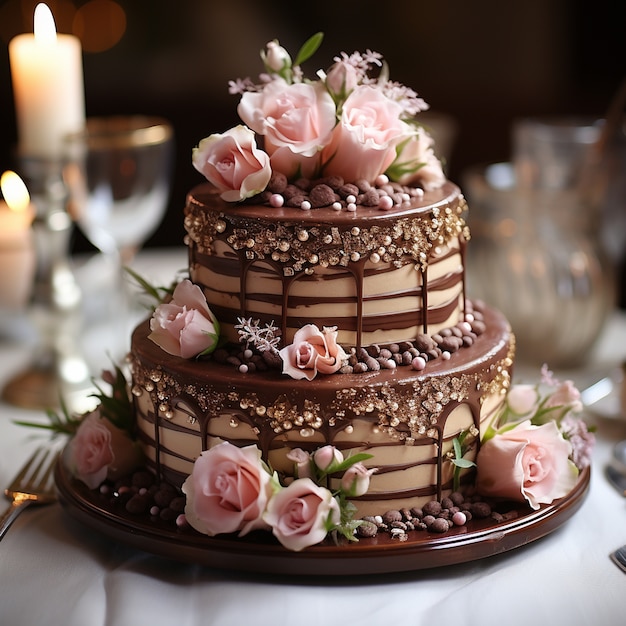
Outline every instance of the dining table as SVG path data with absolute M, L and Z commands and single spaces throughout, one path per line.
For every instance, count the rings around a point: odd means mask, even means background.
M 62 502 L 28 508 L 16 519 L 0 543 L 0 625 L 5 626 L 252 626 L 417 625 L 442 624 L 475 626 L 549 624 L 613 626 L 626 623 L 626 575 L 610 558 L 610 554 L 626 542 L 626 497 L 611 486 L 604 474 L 616 444 L 626 438 L 626 420 L 620 400 L 621 365 L 626 359 L 626 311 L 615 308 L 583 365 L 554 371 L 556 376 L 573 380 L 580 389 L 588 391 L 584 418 L 594 430 L 596 441 L 587 485 L 579 498 L 574 511 L 545 536 L 530 536 L 513 548 L 441 565 L 404 567 L 397 571 L 364 571 L 341 576 L 318 567 L 314 576 L 239 568 L 236 554 L 219 568 L 188 557 L 177 559 L 175 548 L 168 555 L 112 535 L 78 517 Z M 105 278 L 98 255 L 76 255 L 72 262 L 76 279 L 83 292 L 84 323 L 76 329 L 85 360 L 95 377 L 107 361 L 106 320 L 99 320 L 90 306 L 103 296 Z M 46 410 L 0 402 L 0 485 L 4 488 L 34 449 L 50 438 L 46 431 L 16 424 L 21 421 L 46 423 Z M 136 256 L 131 267 L 154 284 L 167 282 L 188 263 L 184 246 L 169 248 L 146 248 Z M 37 342 L 24 329 L 12 335 L 6 317 L 0 343 L 0 387 L 33 358 Z M 514 381 L 540 371 L 521 363 L 515 370 Z M 63 446 L 57 437 L 50 445 Z M 133 311 L 138 318 L 148 312 Z

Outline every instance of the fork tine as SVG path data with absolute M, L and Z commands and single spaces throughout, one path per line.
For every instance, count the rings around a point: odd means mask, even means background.
M 51 486 L 52 478 L 55 467 L 60 453 L 49 450 L 48 452 L 52 455 L 48 463 L 46 471 L 43 474 L 40 479 L 40 483 L 42 487 L 47 488 Z M 46 459 L 47 459 L 49 455 L 46 455 Z
M 17 489 L 23 485 L 23 481 L 30 472 L 33 464 L 43 448 L 39 448 L 34 451 L 32 455 L 13 479 L 11 482 L 9 489 Z M 38 471 L 41 466 L 41 462 L 36 470 Z

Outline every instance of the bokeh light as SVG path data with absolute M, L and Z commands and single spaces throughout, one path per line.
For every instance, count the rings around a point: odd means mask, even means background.
M 126 30 L 126 15 L 124 9 L 116 2 L 112 0 L 91 0 L 76 10 L 73 22 L 73 32 L 81 41 L 84 52 L 92 53 L 102 52 L 111 48 L 117 44 L 123 36 Z
M 53 14 L 57 32 L 76 35 L 81 41 L 82 48 L 85 53 L 99 53 L 110 49 L 118 43 L 126 32 L 127 20 L 125 11 L 121 5 L 113 0 L 89 0 L 85 2 L 73 2 L 69 0 L 44 0 Z M 33 19 L 35 7 L 41 0 L 8 0 L 0 3 L 0 39 L 7 44 L 12 38 L 21 33 L 33 33 Z

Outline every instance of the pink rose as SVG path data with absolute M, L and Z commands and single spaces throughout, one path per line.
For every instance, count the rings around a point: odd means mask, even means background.
M 322 84 L 299 83 L 289 84 L 281 79 L 275 79 L 266 85 L 261 92 L 244 92 L 238 107 L 238 112 L 242 120 L 253 130 L 264 137 L 264 146 L 271 158 L 272 169 L 283 173 L 289 178 L 297 174 L 307 177 L 313 177 L 318 170 L 322 147 L 327 144 L 333 128 L 336 122 L 334 102 Z
M 367 469 L 362 463 L 357 462 L 346 470 L 342 477 L 341 484 L 342 489 L 348 497 L 358 497 L 364 495 L 369 489 L 371 475 L 376 471 L 376 468 Z
M 151 333 L 148 338 L 170 354 L 187 359 L 212 351 L 217 345 L 220 329 L 218 322 L 209 309 L 204 295 L 198 286 L 185 279 L 178 284 L 173 293 L 172 300 L 157 307 L 150 321 Z
M 196 459 L 192 473 L 184 482 L 182 490 L 186 495 L 185 517 L 191 526 L 201 533 L 212 536 L 222 533 L 230 533 L 239 531 L 239 537 L 256 528 L 266 528 L 262 516 L 271 492 L 270 475 L 263 466 L 259 449 L 253 445 L 241 448 L 227 442 L 223 442 L 204 452 Z
M 551 421 L 540 426 L 531 425 L 530 421 L 525 421 L 512 429 L 496 435 L 482 444 L 477 459 L 477 490 L 485 496 L 498 497 L 519 501 L 527 500 L 533 509 L 538 509 L 540 504 L 548 504 L 570 492 L 576 484 L 578 472 L 575 466 L 569 459 L 572 449 L 570 443 L 564 439 L 555 423 Z
M 138 447 L 126 432 L 114 426 L 108 419 L 100 417 L 100 411 L 96 410 L 84 417 L 68 447 L 68 465 L 74 475 L 91 489 L 95 489 L 107 478 L 114 480 L 133 470 L 140 462 L 141 455 Z
M 343 104 L 340 121 L 333 132 L 330 143 L 323 151 L 324 173 L 328 176 L 342 176 L 347 182 L 362 179 L 373 181 L 380 174 L 384 173 L 396 157 L 396 146 L 409 136 L 410 132 L 409 126 L 400 120 L 403 110 L 400 104 L 386 97 L 381 90 L 369 85 L 360 85 L 352 92 Z
M 299 329 L 294 336 L 293 343 L 280 350 L 279 354 L 283 361 L 283 373 L 288 375 L 295 379 L 306 378 L 311 381 L 316 375 L 318 371 L 323 374 L 330 374 L 339 370 L 347 356 L 342 347 L 337 344 L 336 340 L 337 334 L 336 327 L 324 327 L 321 332 L 316 325 L 308 324 Z
M 271 169 L 268 155 L 257 147 L 254 134 L 249 128 L 239 125 L 222 134 L 214 134 L 202 140 L 192 153 L 192 160 L 194 167 L 206 177 L 221 192 L 221 198 L 228 202 L 236 202 L 255 195 L 265 190 L 271 176 Z
M 390 178 L 404 185 L 419 184 L 427 191 L 441 187 L 446 180 L 441 163 L 434 153 L 433 148 L 434 140 L 423 128 L 418 128 L 411 135 L 409 139 L 402 144 L 399 153 L 387 172 Z
M 310 478 L 300 478 L 291 483 L 288 487 L 280 490 L 273 495 L 268 504 L 264 519 L 272 528 L 273 533 L 285 548 L 295 551 L 300 551 L 307 547 L 321 542 L 332 527 L 340 523 L 340 510 L 337 502 L 330 491 L 317 485 Z

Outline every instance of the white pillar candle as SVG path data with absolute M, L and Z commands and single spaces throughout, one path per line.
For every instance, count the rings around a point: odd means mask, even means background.
M 85 119 L 81 42 L 72 35 L 57 35 L 54 20 L 49 8 L 44 4 L 38 4 L 35 10 L 34 23 L 34 34 L 19 34 L 9 42 L 9 53 L 18 128 L 18 147 L 20 155 L 44 158 L 58 158 L 62 152 L 62 139 L 65 134 L 82 130 Z
M 36 261 L 31 225 L 36 214 L 26 187 L 18 175 L 13 172 L 5 172 L 0 179 L 0 186 L 6 201 L 0 201 L 0 308 L 4 310 L 18 310 L 25 306 L 31 293 Z

